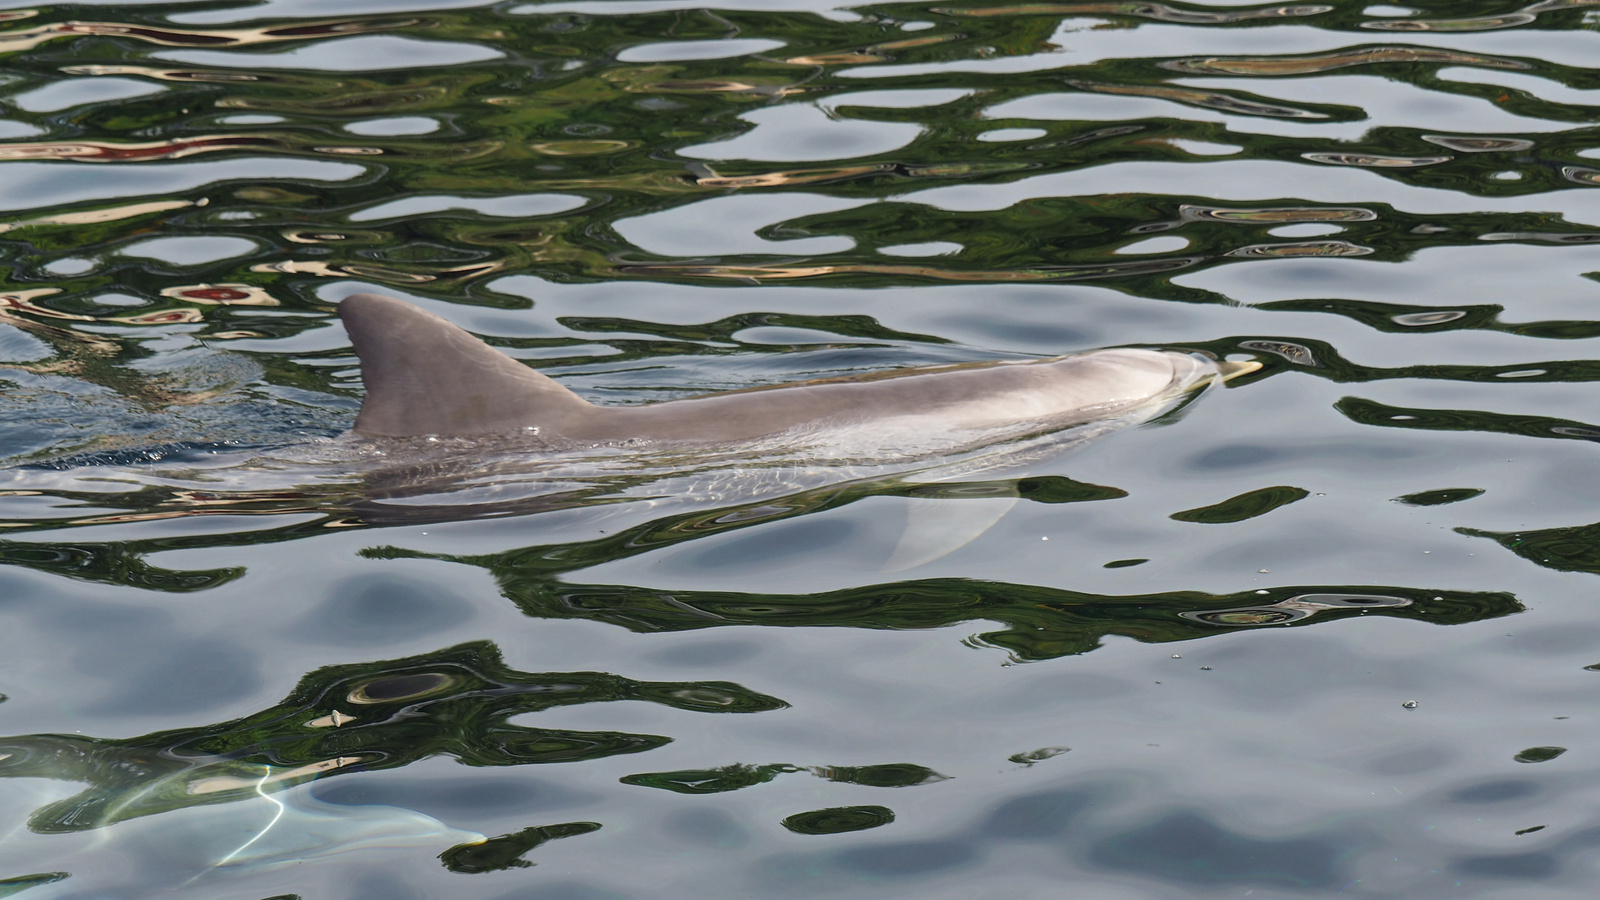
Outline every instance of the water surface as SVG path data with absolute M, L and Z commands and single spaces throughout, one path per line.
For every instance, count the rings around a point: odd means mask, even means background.
M 1595 882 L 1600 533 L 1592 382 L 1600 378 L 1599 7 L 1595 2 L 1348 4 L 1117 3 L 515 2 L 0 4 L 0 603 L 0 894 L 33 897 L 447 898 L 902 897 L 1579 897 Z M 675 466 L 609 481 L 577 468 L 442 493 L 435 482 L 374 481 L 372 448 L 346 438 L 362 389 L 336 302 L 363 290 L 412 299 L 601 403 L 631 403 L 881 369 L 1142 345 L 1260 361 L 1263 369 L 1149 422 L 932 481 L 746 465 Z M 925 521 L 967 523 L 967 542 L 899 556 Z

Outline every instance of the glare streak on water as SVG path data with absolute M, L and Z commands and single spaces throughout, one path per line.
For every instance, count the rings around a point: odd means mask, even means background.
M 616 56 L 620 62 L 673 62 L 694 60 L 717 59 L 755 54 L 778 49 L 784 45 L 779 41 L 757 39 L 735 40 L 665 42 L 646 44 L 626 49 Z
M 441 196 L 415 196 L 389 202 L 353 213 L 348 217 L 352 221 L 369 221 L 448 211 L 468 211 L 490 216 L 522 218 L 568 212 L 585 204 L 584 198 L 546 194 L 528 194 L 485 198 Z
M 462 65 L 501 57 L 501 53 L 479 45 L 446 43 L 388 36 L 370 35 L 326 42 L 297 50 L 239 54 L 221 51 L 186 50 L 163 51 L 153 54 L 156 58 L 202 66 L 358 72 L 417 67 Z
M 227 179 L 291 179 L 297 181 L 345 181 L 363 173 L 363 167 L 354 164 L 313 160 L 271 159 L 183 162 L 156 170 L 143 166 L 113 163 L 96 167 L 92 183 L 78 172 L 50 163 L 6 162 L 7 182 L 0 190 L 0 204 L 7 210 L 16 211 L 115 198 L 169 195 L 188 191 Z
M 683 148 L 682 155 L 702 159 L 743 159 L 763 161 L 819 161 L 872 156 L 900 149 L 913 142 L 924 130 L 919 126 L 910 124 L 854 121 L 836 118 L 823 109 L 803 106 L 794 108 L 771 108 L 752 111 L 742 117 L 756 128 L 734 139 Z
M 76 79 L 58 82 L 48 87 L 26 93 L 14 98 L 13 103 L 20 109 L 30 112 L 52 112 L 86 104 L 124 100 L 160 92 L 163 88 L 130 79 L 110 78 Z
M 628 241 L 646 251 L 669 257 L 688 257 L 748 253 L 821 254 L 849 249 L 854 244 L 849 238 L 829 236 L 772 241 L 758 235 L 762 228 L 798 216 L 852 209 L 863 205 L 860 201 L 841 200 L 824 196 L 790 193 L 775 204 L 773 198 L 754 196 L 733 196 L 704 200 L 695 206 L 614 222 L 613 227 Z

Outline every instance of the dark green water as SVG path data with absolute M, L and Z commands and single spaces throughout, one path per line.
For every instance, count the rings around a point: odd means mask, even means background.
M 517 2 L 212 0 L 0 9 L 0 588 L 0 897 L 627 900 L 700 897 L 1573 898 L 1591 894 L 1600 842 L 1600 449 L 1600 0 L 1355 4 L 1044 3 L 839 6 L 806 0 Z M 451 474 L 452 484 L 374 476 L 371 451 L 346 438 L 363 390 L 336 303 L 367 291 L 412 299 L 601 403 L 628 403 L 899 367 L 1142 345 L 1258 360 L 1264 367 L 1157 419 L 1016 464 L 931 483 L 745 465 Z M 964 542 L 916 546 L 926 521 L 965 523 Z

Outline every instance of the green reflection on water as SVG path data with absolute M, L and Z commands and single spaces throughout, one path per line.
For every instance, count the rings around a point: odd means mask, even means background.
M 1278 486 L 1254 490 L 1205 507 L 1180 511 L 1172 514 L 1171 518 L 1180 521 L 1211 524 L 1224 524 L 1240 522 L 1266 514 L 1281 507 L 1306 498 L 1311 494 L 1305 489 L 1289 486 Z
M 1459 533 L 1471 536 L 1489 538 L 1522 557 L 1541 566 L 1557 570 L 1600 574 L 1600 523 L 1590 525 L 1507 532 L 1497 532 L 1463 527 L 1454 529 Z
M 741 625 L 812 626 L 923 629 L 979 620 L 1005 623 L 1006 629 L 974 636 L 975 643 L 1002 648 L 1021 661 L 1089 652 L 1112 633 L 1154 643 L 1223 634 L 1229 628 L 1368 614 L 1391 615 L 1446 624 L 1480 620 L 1521 611 L 1521 603 L 1507 593 L 1443 591 L 1395 586 L 1304 586 L 1225 594 L 1183 591 L 1130 595 L 1103 595 L 1043 586 L 952 578 L 891 582 L 813 594 L 786 594 L 664 589 L 625 585 L 572 583 L 565 576 L 599 565 L 717 535 L 838 508 L 874 496 L 930 497 L 947 503 L 1009 495 L 1047 503 L 1108 501 L 1126 495 L 1119 489 L 1050 476 L 1007 480 L 913 484 L 867 482 L 832 486 L 782 497 L 671 514 L 589 540 L 521 547 L 484 555 L 439 554 L 395 546 L 374 546 L 361 552 L 371 559 L 431 559 L 479 567 L 491 573 L 505 597 L 533 617 L 591 619 L 645 632 Z M 330 523 L 360 527 L 363 523 L 336 509 L 311 520 L 271 529 L 96 544 L 12 543 L 9 562 L 75 577 L 163 590 L 196 590 L 236 577 L 236 570 L 182 572 L 152 568 L 140 559 L 144 554 L 168 550 L 246 546 L 325 534 Z M 1217 521 L 1241 521 L 1301 497 L 1303 490 L 1261 490 L 1238 498 Z M 1354 595 L 1392 598 L 1376 607 L 1306 606 L 1296 600 L 1302 596 Z M 397 522 L 452 520 L 474 515 L 470 507 L 418 507 Z M 491 514 L 518 514 L 606 500 L 557 497 L 503 510 L 493 504 Z M 316 508 L 304 495 L 243 500 L 302 512 Z
M 592 822 L 576 822 L 551 825 L 530 827 L 517 832 L 488 839 L 482 843 L 458 845 L 442 853 L 440 857 L 448 869 L 456 873 L 470 874 L 530 867 L 532 863 L 521 857 L 529 851 L 552 840 L 590 833 L 599 829 L 602 825 Z
M 620 780 L 626 784 L 651 787 L 684 794 L 700 794 L 721 793 L 751 787 L 769 782 L 781 774 L 806 772 L 829 781 L 875 787 L 908 787 L 944 781 L 947 777 L 923 766 L 907 763 L 844 767 L 824 766 L 799 766 L 787 764 L 748 765 L 738 764 L 707 770 L 695 770 L 629 775 Z
M 607 673 L 525 673 L 506 668 L 494 643 L 477 642 L 405 659 L 335 666 L 310 672 L 281 704 L 233 721 L 121 739 L 104 739 L 72 735 L 25 735 L 0 738 L 0 777 L 31 777 L 87 782 L 84 792 L 40 808 L 28 819 L 31 830 L 44 833 L 80 831 L 180 808 L 244 800 L 316 778 L 352 772 L 395 768 L 442 754 L 474 767 L 571 762 L 650 750 L 672 741 L 669 736 L 546 729 L 510 723 L 512 717 L 575 704 L 637 700 L 694 712 L 751 713 L 785 708 L 784 702 L 728 682 L 640 682 Z
M 801 834 L 836 834 L 878 827 L 893 822 L 895 817 L 890 809 L 880 806 L 853 806 L 822 809 L 799 813 L 786 817 L 781 824 L 790 831 Z
M 0 897 L 8 897 L 33 887 L 54 883 L 70 877 L 70 873 L 62 872 L 52 872 L 6 878 L 0 881 Z

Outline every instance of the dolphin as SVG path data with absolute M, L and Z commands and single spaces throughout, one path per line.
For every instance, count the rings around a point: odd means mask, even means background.
M 360 515 L 369 522 L 430 515 L 459 519 L 469 505 L 456 498 L 483 497 L 482 515 L 532 512 L 628 494 L 627 483 L 647 485 L 644 507 L 664 502 L 716 503 L 736 494 L 745 502 L 792 495 L 809 484 L 938 482 L 1025 461 L 1113 428 L 1153 416 L 1203 386 L 1261 368 L 1257 362 L 1220 361 L 1197 353 L 1142 349 L 1110 349 L 1047 359 L 999 360 L 903 369 L 737 390 L 642 405 L 598 406 L 445 320 L 399 299 L 359 292 L 340 301 L 339 312 L 360 362 L 366 393 L 352 432 L 361 439 L 460 439 L 423 463 L 370 473 Z M 941 558 L 985 532 L 1019 501 L 1013 490 L 951 503 L 913 503 L 905 507 L 906 525 L 886 570 L 901 571 Z M 428 496 L 441 505 L 437 514 L 416 502 Z
M 348 435 L 236 452 L 207 445 L 152 472 L 162 456 L 114 451 L 108 461 L 90 456 L 0 472 L 0 485 L 78 499 L 89 480 L 99 507 L 113 502 L 103 486 L 111 467 L 132 487 L 111 513 L 73 519 L 70 525 L 89 526 L 240 510 L 249 514 L 349 514 L 330 521 L 376 527 L 502 517 L 581 508 L 587 526 L 613 534 L 660 519 L 667 508 L 727 509 L 694 527 L 697 534 L 795 515 L 882 493 L 898 495 L 909 522 L 889 567 L 896 571 L 936 559 L 978 536 L 1018 501 L 1018 490 L 1000 481 L 963 490 L 916 491 L 915 486 L 1023 465 L 1167 410 L 1206 386 L 1259 368 L 1258 362 L 1219 361 L 1198 353 L 1143 349 L 1108 349 L 1049 359 L 1017 359 L 898 369 L 634 405 L 597 405 L 438 316 L 398 299 L 359 292 L 339 302 L 339 313 L 361 365 L 366 395 Z
M 1090 422 L 1128 417 L 1162 406 L 1200 386 L 1260 368 L 1255 362 L 1220 362 L 1195 353 L 1139 349 L 1112 349 L 1038 360 L 1000 360 L 894 370 L 731 391 L 643 405 L 598 406 L 442 318 L 402 300 L 361 292 L 341 300 L 338 310 L 361 364 L 366 393 L 353 429 L 359 436 L 378 437 L 528 435 L 542 445 L 644 442 L 727 444 L 837 431 L 866 433 L 879 451 L 888 452 L 973 441 L 995 441 L 1053 431 Z

